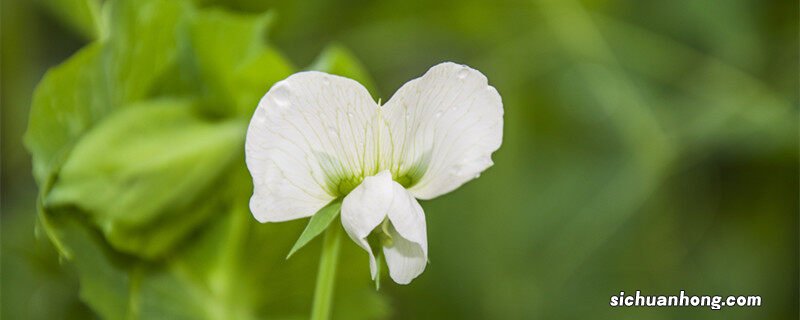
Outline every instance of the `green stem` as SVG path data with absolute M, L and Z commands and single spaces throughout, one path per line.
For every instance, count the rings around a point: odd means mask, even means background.
M 326 231 L 319 265 L 311 317 L 312 320 L 326 320 L 330 319 L 330 313 L 332 302 L 337 262 L 340 248 L 340 240 L 341 227 L 335 223 L 329 226 Z

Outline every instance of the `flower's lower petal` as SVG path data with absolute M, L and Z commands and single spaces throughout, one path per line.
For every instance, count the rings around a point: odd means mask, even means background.
M 383 249 L 390 275 L 395 282 L 401 284 L 407 284 L 423 272 L 427 263 L 427 236 L 425 216 L 423 210 L 414 197 L 398 183 L 393 182 L 394 198 L 387 214 L 392 225 L 388 230 L 392 240 L 390 245 Z
M 427 264 L 427 243 L 422 244 L 407 239 L 394 227 L 390 227 L 389 231 L 392 238 L 392 242 L 391 246 L 385 246 L 383 249 L 384 254 L 391 278 L 398 284 L 408 284 L 423 272 Z
M 491 154 L 499 148 L 502 142 L 503 110 L 501 98 L 496 89 L 488 84 L 487 79 L 482 73 L 467 66 L 446 62 L 433 67 L 421 77 L 408 82 L 399 89 L 383 108 L 384 118 L 391 134 L 383 135 L 381 150 L 386 164 L 395 175 L 413 183 L 408 189 L 416 198 L 430 199 L 449 192 L 467 182 L 492 165 Z
M 350 79 L 319 72 L 299 72 L 275 84 L 260 101 L 249 125 L 245 144 L 246 162 L 254 181 L 254 193 L 251 199 L 251 211 L 260 222 L 286 221 L 312 215 L 338 196 L 356 176 L 376 171 L 373 159 L 377 153 L 378 141 L 374 122 L 378 121 L 377 105 L 363 86 Z
M 397 183 L 392 180 L 391 172 L 383 171 L 374 176 L 367 177 L 344 198 L 341 209 L 341 219 L 343 227 L 352 240 L 369 253 L 370 259 L 370 266 L 373 279 L 376 277 L 376 269 L 375 258 L 366 239 L 369 234 L 386 218 L 394 198 L 394 191 L 393 186 Z
M 419 244 L 426 258 L 427 256 L 427 239 L 426 222 L 424 212 L 422 208 L 414 197 L 398 183 L 394 182 L 393 188 L 394 192 L 394 196 L 392 204 L 388 212 L 388 217 L 393 227 L 404 239 Z
M 354 189 L 344 198 L 342 205 L 341 219 L 344 228 L 352 237 L 359 238 L 365 238 L 375 227 L 381 223 L 388 213 L 394 197 L 393 181 L 391 175 L 388 171 L 383 171 L 374 176 L 366 177 L 361 184 Z

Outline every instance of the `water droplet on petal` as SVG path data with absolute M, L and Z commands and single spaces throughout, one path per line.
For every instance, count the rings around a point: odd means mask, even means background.
M 347 116 L 351 118 L 355 116 L 354 115 L 352 112 L 347 112 Z
M 272 90 L 272 100 L 279 106 L 284 107 L 289 105 L 290 87 L 284 83 L 278 83 Z
M 328 85 L 330 85 L 330 81 L 329 76 L 328 78 L 327 76 L 323 78 L 323 84 L 327 86 Z
M 465 66 L 462 66 L 460 70 L 458 71 L 457 76 L 458 78 L 463 80 L 464 79 L 469 75 L 469 68 Z
M 440 118 L 442 116 L 442 112 L 436 112 L 434 115 L 435 118 Z

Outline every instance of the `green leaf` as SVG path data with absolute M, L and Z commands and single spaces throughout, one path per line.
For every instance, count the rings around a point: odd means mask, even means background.
M 289 259 L 295 252 L 303 247 L 316 237 L 323 232 L 340 213 L 342 201 L 341 199 L 337 199 L 321 209 L 310 218 L 309 222 L 301 235 L 290 251 L 286 258 Z
M 81 36 L 89 40 L 98 38 L 100 34 L 99 16 L 100 8 L 100 4 L 98 0 L 40 0 L 41 5 L 64 24 Z
M 105 21 L 109 29 L 109 37 L 103 40 L 105 48 L 104 57 L 104 71 L 108 78 L 109 88 L 113 103 L 118 106 L 141 100 L 148 97 L 153 90 L 156 82 L 178 59 L 178 36 L 185 21 L 194 10 L 184 1 L 156 0 L 124 0 L 106 3 L 110 7 L 106 12 Z
M 216 115 L 228 116 L 238 114 L 250 116 L 257 105 L 260 98 L 264 95 L 271 84 L 280 80 L 291 74 L 293 68 L 279 53 L 265 44 L 267 30 L 273 19 L 271 14 L 247 15 L 236 14 L 216 9 L 199 12 L 192 22 L 188 37 L 191 57 L 202 81 L 207 106 L 206 110 Z
M 45 201 L 46 207 L 74 206 L 86 211 L 116 249 L 149 257 L 161 255 L 212 212 L 192 207 L 214 196 L 210 188 L 221 180 L 222 175 L 241 157 L 245 128 L 244 122 L 236 120 L 219 122 L 210 122 L 199 117 L 189 102 L 181 100 L 159 100 L 128 107 L 115 113 L 86 134 L 76 145 L 62 168 L 58 179 Z
M 75 265 L 81 285 L 80 295 L 98 315 L 105 319 L 143 319 L 158 318 L 181 319 L 212 319 L 205 313 L 208 307 L 203 300 L 197 298 L 199 288 L 194 287 L 162 264 L 149 263 L 115 251 L 103 241 L 103 237 L 75 212 L 58 211 L 52 222 L 58 226 L 59 239 L 72 248 L 71 262 Z
M 334 44 L 326 47 L 323 51 L 307 69 L 321 71 L 349 78 L 357 81 L 366 87 L 373 95 L 377 95 L 376 88 L 371 77 L 364 67 L 351 52 L 341 45 Z
M 255 224 L 241 197 L 228 199 L 228 211 L 218 211 L 204 230 L 173 255 L 158 261 L 149 261 L 115 251 L 80 213 L 64 208 L 45 213 L 57 229 L 60 240 L 73 249 L 70 261 L 75 264 L 81 284 L 81 296 L 103 319 L 262 319 L 269 318 L 298 319 L 307 317 L 314 286 L 314 270 L 318 257 L 314 254 L 299 254 L 289 261 L 282 259 L 284 249 L 302 226 L 299 221 L 277 224 Z M 338 270 L 333 319 L 373 319 L 386 317 L 387 306 L 377 293 L 368 286 L 368 266 L 360 249 L 355 246 L 343 246 L 340 262 L 347 267 Z M 235 180 L 248 179 L 243 167 L 233 173 Z
M 107 114 L 111 108 L 105 87 L 105 79 L 99 67 L 102 62 L 102 47 L 98 44 L 93 44 L 81 50 L 65 63 L 48 71 L 34 92 L 29 124 L 24 139 L 25 145 L 32 155 L 34 176 L 41 187 L 48 177 L 65 157 L 75 140 L 96 122 Z
M 177 53 L 176 37 L 178 25 L 187 10 L 185 3 L 180 1 L 151 0 L 135 1 L 110 1 L 105 20 L 110 29 L 108 38 L 99 40 L 82 49 L 71 59 L 48 72 L 37 87 L 34 93 L 29 124 L 24 143 L 33 156 L 34 175 L 41 186 L 67 156 L 72 146 L 88 129 L 115 109 L 147 97 L 156 81 L 175 61 Z

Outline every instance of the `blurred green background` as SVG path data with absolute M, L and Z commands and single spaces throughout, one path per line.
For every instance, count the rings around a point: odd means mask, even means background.
M 310 65 L 333 43 L 360 62 L 346 72 L 371 75 L 373 95 L 386 101 L 398 87 L 440 61 L 457 61 L 482 71 L 503 96 L 506 122 L 503 147 L 494 155 L 495 166 L 474 181 L 448 195 L 422 203 L 427 215 L 431 265 L 408 287 L 386 281 L 377 295 L 368 281 L 366 256 L 348 240 L 337 285 L 342 288 L 336 303 L 336 318 L 450 319 L 706 319 L 796 319 L 798 315 L 798 41 L 798 2 L 736 0 L 724 1 L 553 1 L 256 1 L 195 1 L 194 12 L 212 11 L 230 17 L 272 12 L 268 35 L 256 37 L 298 70 Z M 52 0 L 3 0 L 2 5 L 2 221 L 2 319 L 159 318 L 304 318 L 310 304 L 319 240 L 288 261 L 282 260 L 305 222 L 260 225 L 234 200 L 222 212 L 251 229 L 241 265 L 254 264 L 252 269 L 238 269 L 220 313 L 199 315 L 183 310 L 208 306 L 188 292 L 217 297 L 212 276 L 191 278 L 196 266 L 229 251 L 226 247 L 181 247 L 157 258 L 115 253 L 97 231 L 88 231 L 94 250 L 75 248 L 78 261 L 60 257 L 36 221 L 37 186 L 32 176 L 31 157 L 22 142 L 31 109 L 33 90 L 47 69 L 58 65 L 103 32 L 95 28 L 104 10 L 88 1 Z M 637 290 L 646 294 L 761 295 L 764 304 L 757 308 L 610 308 L 609 296 Z M 128 281 L 118 302 L 101 284 L 87 282 L 93 272 Z M 216 242 L 205 238 L 219 222 L 215 211 L 180 243 Z M 172 82 L 191 88 L 200 77 L 189 76 Z M 201 89 L 200 103 L 219 98 Z M 261 96 L 269 83 L 256 83 L 258 90 L 247 94 Z M 187 283 L 198 287 L 194 291 L 170 291 Z M 259 63 L 241 68 L 260 74 Z M 128 264 L 144 265 L 142 272 L 128 270 Z M 222 44 L 238 35 L 221 33 Z M 189 271 L 173 267 L 186 259 Z M 101 252 L 84 259 L 78 252 Z M 162 293 L 170 307 L 158 306 Z M 155 28 L 143 32 L 171 32 Z M 241 290 L 241 283 L 256 283 Z

